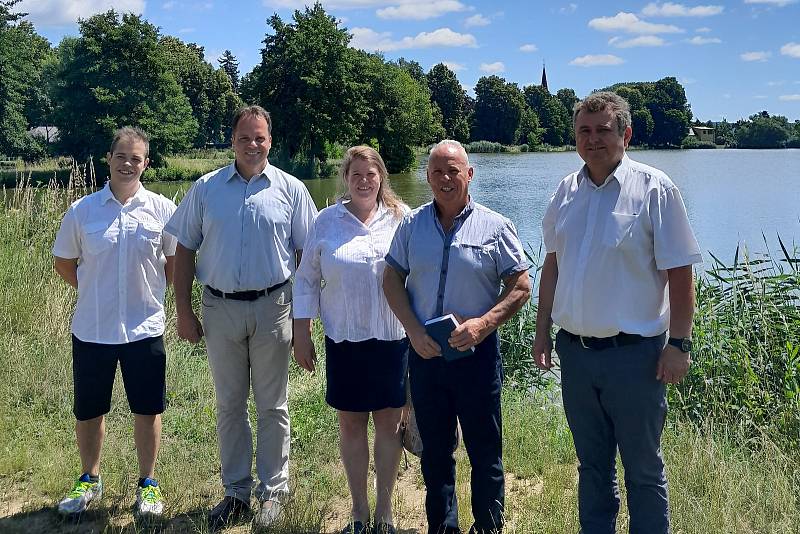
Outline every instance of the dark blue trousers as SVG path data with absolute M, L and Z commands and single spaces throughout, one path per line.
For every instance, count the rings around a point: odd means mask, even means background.
M 664 384 L 656 380 L 656 365 L 664 345 L 664 335 L 631 345 L 598 351 L 584 348 L 579 341 L 573 340 L 563 332 L 558 332 L 555 347 L 561 362 L 563 404 L 574 442 L 579 464 L 578 501 L 580 522 L 583 534 L 614 534 L 620 501 L 616 473 L 616 453 L 618 448 L 623 463 L 630 521 L 629 533 L 634 534 L 669 534 L 668 490 L 660 444 L 667 408 Z
M 454 455 L 457 443 L 456 425 L 460 422 L 464 444 L 472 467 L 471 484 L 472 511 L 475 522 L 470 532 L 500 531 L 502 527 L 504 500 L 504 478 L 502 457 L 501 391 L 502 381 L 502 361 L 500 357 L 498 337 L 495 332 L 478 345 L 473 355 L 448 363 L 444 358 L 422 359 L 411 347 L 409 361 L 412 399 L 423 448 L 421 468 L 426 488 L 426 510 L 429 534 L 458 532 L 458 508 L 455 490 L 456 465 Z

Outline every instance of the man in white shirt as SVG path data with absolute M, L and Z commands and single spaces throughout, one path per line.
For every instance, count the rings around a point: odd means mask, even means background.
M 632 134 L 628 102 L 612 92 L 594 93 L 576 105 L 573 116 L 577 151 L 585 163 L 581 170 L 564 178 L 555 192 L 542 222 L 546 256 L 541 275 L 536 337 L 533 348 L 534 361 L 542 369 L 550 368 L 553 345 L 550 334 L 552 322 L 561 327 L 554 343 L 561 365 L 563 403 L 580 464 L 578 488 L 579 518 L 583 534 L 613 534 L 620 502 L 614 464 L 618 447 L 624 465 L 631 533 L 664 534 L 669 532 L 668 494 L 660 441 L 666 414 L 666 384 L 677 383 L 686 375 L 690 363 L 691 331 L 694 303 L 692 264 L 703 261 L 678 189 L 663 172 L 629 159 L 625 152 Z
M 232 120 L 232 143 L 236 162 L 197 179 L 166 227 L 178 237 L 175 273 L 175 293 L 178 336 L 196 344 L 204 336 L 216 392 L 217 426 L 225 497 L 209 514 L 209 526 L 213 530 L 242 520 L 248 512 L 253 483 L 252 470 L 253 438 L 246 409 L 251 383 L 258 416 L 256 466 L 259 482 L 255 491 L 260 506 L 254 521 L 262 528 L 274 523 L 281 509 L 281 498 L 288 492 L 289 422 L 287 403 L 288 370 L 292 328 L 291 312 L 292 290 L 290 279 L 317 211 L 308 190 L 297 178 L 269 164 L 267 158 L 272 144 L 270 114 L 258 105 L 239 109 Z M 202 324 L 192 308 L 191 290 L 194 277 L 204 286 L 202 301 Z
M 139 180 L 148 163 L 149 140 L 139 128 L 126 127 L 116 131 L 108 156 L 110 178 L 103 189 L 76 201 L 66 212 L 53 247 L 56 271 L 65 281 L 78 290 L 78 298 L 72 324 L 74 399 L 77 440 L 83 471 L 71 491 L 58 505 L 61 514 L 72 515 L 83 513 L 91 501 L 101 496 L 100 456 L 105 430 L 104 415 L 109 411 L 116 366 L 119 361 L 130 408 L 134 415 L 134 437 L 139 465 L 139 481 L 134 512 L 138 516 L 161 515 L 163 508 L 161 490 L 153 475 L 161 434 L 161 414 L 165 407 L 165 379 L 166 357 L 162 336 L 165 328 L 163 303 L 166 287 L 172 277 L 172 261 L 177 241 L 163 229 L 175 209 L 174 203 L 162 196 L 147 191 Z

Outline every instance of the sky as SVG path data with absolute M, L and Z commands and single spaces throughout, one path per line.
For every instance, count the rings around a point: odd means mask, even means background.
M 353 36 L 350 45 L 370 51 L 382 51 L 387 59 L 405 58 L 419 62 L 426 71 L 439 62 L 447 63 L 471 95 L 478 78 L 493 73 L 521 86 L 540 83 L 543 63 L 546 67 L 550 92 L 566 87 L 574 89 L 579 97 L 617 82 L 652 81 L 674 75 L 683 85 L 694 114 L 699 120 L 739 120 L 762 110 L 800 120 L 800 0 L 736 0 L 714 3 L 625 1 L 611 3 L 578 1 L 438 0 L 330 0 L 321 3 Z M 259 62 L 263 38 L 270 28 L 265 21 L 275 12 L 286 22 L 309 2 L 296 0 L 24 0 L 15 8 L 29 14 L 28 18 L 54 46 L 65 36 L 78 36 L 77 19 L 110 9 L 140 14 L 167 34 L 204 46 L 207 60 L 213 62 L 228 48 L 239 60 L 242 75 Z

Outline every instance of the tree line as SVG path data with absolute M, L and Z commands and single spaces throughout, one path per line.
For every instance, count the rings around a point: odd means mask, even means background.
M 575 144 L 570 111 L 579 97 L 567 87 L 553 94 L 539 84 L 521 87 L 498 76 L 481 77 L 474 88 L 475 98 L 469 96 L 451 69 L 440 63 L 426 73 L 418 62 L 406 60 L 388 61 L 382 55 L 350 48 L 351 34 L 319 4 L 295 11 L 290 22 L 270 16 L 259 65 L 240 77 L 237 58 L 227 50 L 215 66 L 205 60 L 203 47 L 160 33 L 158 28 L 138 15 L 118 13 L 112 10 L 79 21 L 79 37 L 67 37 L 53 48 L 22 15 L 11 10 L 21 0 L 0 0 L 0 155 L 30 160 L 61 153 L 80 159 L 104 157 L 111 131 L 122 124 L 139 125 L 151 135 L 151 161 L 158 167 L 165 156 L 192 148 L 226 143 L 230 138 L 229 124 L 233 111 L 244 103 L 260 104 L 273 114 L 274 158 L 308 163 L 311 169 L 335 155 L 340 144 L 366 143 L 378 148 L 392 173 L 409 168 L 415 160 L 415 149 L 447 136 L 464 142 L 482 140 L 508 144 L 561 146 Z M 623 83 L 609 87 L 631 102 L 635 144 L 660 147 L 680 146 L 693 116 L 683 88 L 674 77 L 652 82 Z M 59 129 L 57 143 L 49 144 L 27 132 L 32 126 L 53 125 Z

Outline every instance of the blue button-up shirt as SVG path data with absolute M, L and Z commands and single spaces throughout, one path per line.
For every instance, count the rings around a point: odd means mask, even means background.
M 302 250 L 309 230 L 317 211 L 309 192 L 299 180 L 268 163 L 262 173 L 247 181 L 240 176 L 233 163 L 198 179 L 189 191 L 166 226 L 167 231 L 177 236 L 179 243 L 188 249 L 197 251 L 196 275 L 199 282 L 225 292 L 265 289 L 287 280 L 294 271 L 296 250 Z
M 398 272 L 407 275 L 406 286 L 413 311 L 420 322 L 449 313 L 457 313 L 466 318 L 481 316 L 494 306 L 501 291 L 502 280 L 511 275 L 528 269 L 529 265 L 513 224 L 505 217 L 471 200 L 457 217 L 448 233 L 441 226 L 433 202 L 421 206 L 405 217 L 395 233 L 386 261 Z

